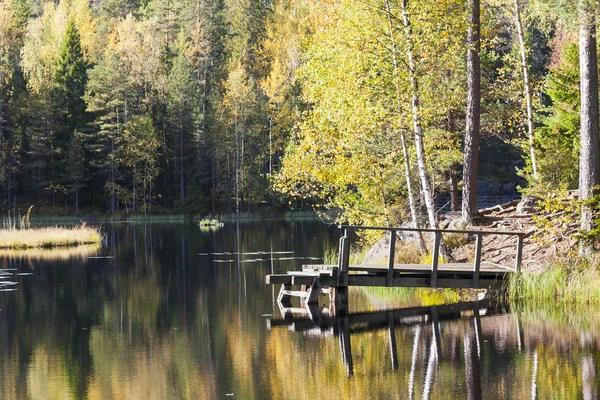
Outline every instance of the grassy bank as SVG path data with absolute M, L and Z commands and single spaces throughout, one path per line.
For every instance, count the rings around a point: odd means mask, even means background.
M 511 276 L 508 286 L 508 293 L 511 299 L 518 300 L 526 300 L 530 302 L 553 302 L 557 301 L 575 303 L 600 303 L 600 272 L 598 268 L 600 264 L 600 259 L 592 258 L 569 257 L 555 260 L 552 264 L 540 271 L 533 272 L 525 271 L 520 274 Z
M 69 246 L 89 244 L 99 244 L 102 240 L 102 235 L 98 229 L 84 225 L 73 227 L 51 227 L 20 229 L 0 229 L 0 249 L 17 249 L 40 248 L 47 248 L 63 246 Z

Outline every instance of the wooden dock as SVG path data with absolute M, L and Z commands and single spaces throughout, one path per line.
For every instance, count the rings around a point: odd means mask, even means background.
M 416 287 L 445 288 L 501 289 L 510 274 L 520 272 L 524 234 L 520 232 L 487 231 L 475 230 L 455 230 L 346 226 L 341 226 L 345 233 L 340 240 L 338 261 L 337 265 L 304 265 L 301 271 L 291 271 L 286 274 L 271 274 L 266 277 L 266 284 L 281 285 L 278 302 L 282 308 L 291 306 L 291 297 L 299 297 L 306 304 L 316 304 L 320 293 L 328 292 L 332 301 L 347 301 L 347 288 L 351 286 Z M 370 264 L 350 265 L 350 239 L 354 230 L 370 229 L 386 231 L 390 236 L 390 244 L 387 264 Z M 394 264 L 396 236 L 398 231 L 429 233 L 433 235 L 432 264 Z M 439 258 L 442 236 L 446 233 L 468 235 L 475 238 L 475 251 L 473 263 L 440 263 Z M 509 266 L 483 261 L 481 256 L 484 235 L 502 235 L 517 236 L 514 266 Z

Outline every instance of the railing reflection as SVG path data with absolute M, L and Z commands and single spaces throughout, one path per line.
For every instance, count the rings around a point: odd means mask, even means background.
M 422 399 L 429 398 L 435 379 L 438 364 L 443 361 L 442 342 L 442 325 L 448 321 L 468 318 L 472 321 L 464 332 L 463 339 L 464 357 L 468 399 L 482 399 L 481 366 L 483 355 L 483 346 L 481 318 L 502 314 L 503 310 L 500 304 L 486 299 L 480 301 L 468 302 L 441 306 L 398 309 L 373 312 L 348 313 L 345 303 L 335 303 L 335 308 L 324 308 L 315 306 L 281 308 L 283 319 L 267 319 L 268 329 L 284 326 L 293 331 L 309 333 L 315 335 L 338 337 L 339 341 L 342 361 L 348 376 L 353 376 L 354 368 L 350 335 L 384 329 L 388 330 L 388 337 L 392 370 L 397 370 L 399 365 L 396 332 L 402 329 L 411 329 L 414 336 L 412 347 L 408 391 L 408 399 L 415 398 L 415 382 L 419 354 L 426 355 L 427 364 L 423 384 Z M 430 338 L 424 348 L 419 348 L 422 340 L 427 338 L 422 334 L 430 329 Z M 522 333 L 518 332 L 519 339 L 522 338 Z

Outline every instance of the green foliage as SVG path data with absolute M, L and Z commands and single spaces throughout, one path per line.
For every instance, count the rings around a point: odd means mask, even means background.
M 581 207 L 581 203 L 574 199 L 568 199 L 560 195 L 549 195 L 537 203 L 538 209 L 538 213 L 531 216 L 536 227 L 536 233 L 534 238 L 541 244 L 547 244 L 547 241 L 566 240 L 570 243 L 570 247 L 574 244 L 579 211 Z
M 558 63 L 551 67 L 546 81 L 545 92 L 550 98 L 552 105 L 544 110 L 546 115 L 542 119 L 542 125 L 536 129 L 536 142 L 539 176 L 538 181 L 534 181 L 532 177 L 529 178 L 529 188 L 525 191 L 530 194 L 543 196 L 546 192 L 557 193 L 578 188 L 579 138 L 579 105 L 580 101 L 579 86 L 579 62 L 578 49 L 575 44 L 568 42 L 563 45 Z

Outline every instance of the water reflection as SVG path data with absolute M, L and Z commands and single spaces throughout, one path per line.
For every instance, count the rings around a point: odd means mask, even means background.
M 297 268 L 306 260 L 292 260 L 244 263 L 244 258 L 259 258 L 251 252 L 293 252 L 293 257 L 320 257 L 337 243 L 337 232 L 318 224 L 264 224 L 228 225 L 217 231 L 201 232 L 196 226 L 127 224 L 106 226 L 107 245 L 91 258 L 84 257 L 29 260 L 10 258 L 3 260 L 19 290 L 0 293 L 0 399 L 126 398 L 130 399 L 223 398 L 227 393 L 243 399 L 420 398 L 594 398 L 598 392 L 598 376 L 600 312 L 593 310 L 514 308 L 510 314 L 501 307 L 484 304 L 367 312 L 377 300 L 376 292 L 363 297 L 353 291 L 348 309 L 316 309 L 302 319 L 271 318 L 270 331 L 263 315 L 279 315 L 275 288 L 263 284 L 265 274 Z M 213 263 L 213 257 L 198 253 L 221 253 L 230 252 L 234 263 Z

